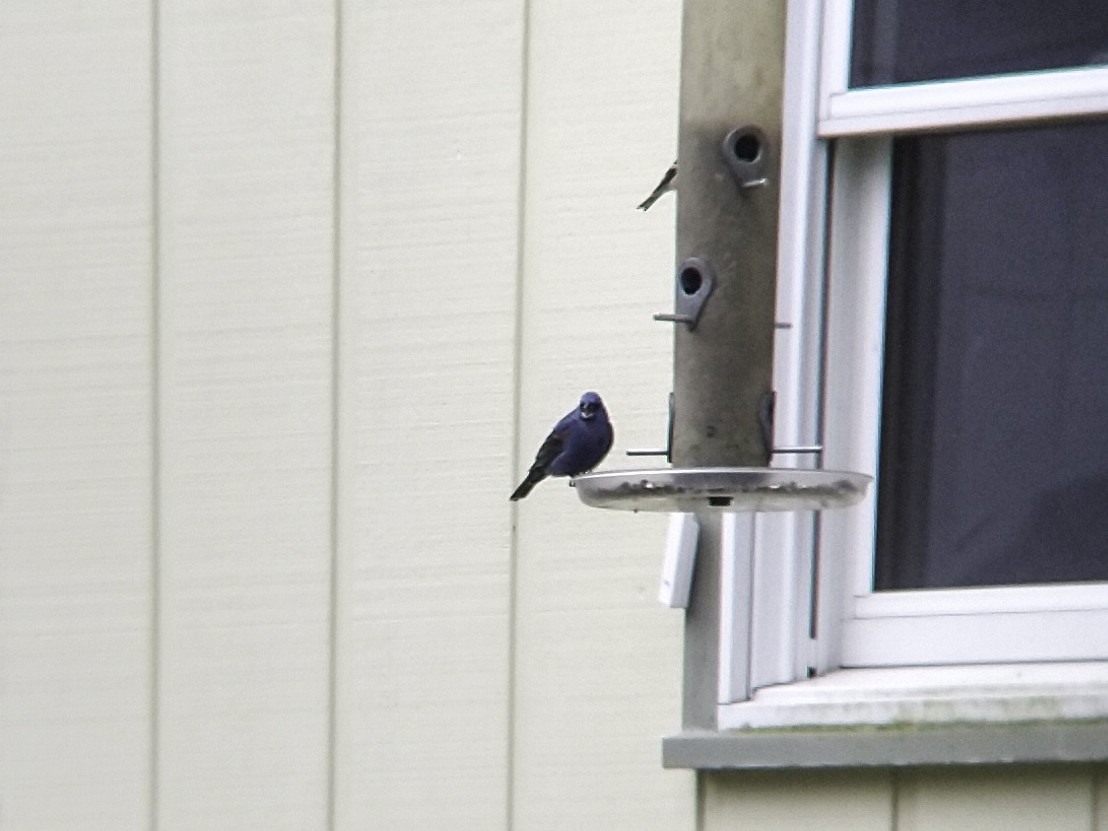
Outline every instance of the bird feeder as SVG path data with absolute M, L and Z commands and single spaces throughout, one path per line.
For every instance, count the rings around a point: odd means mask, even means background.
M 772 367 L 774 343 L 785 19 L 785 5 L 767 0 L 748 0 L 738 5 L 711 0 L 686 0 L 684 7 L 677 187 L 677 261 L 674 284 L 674 311 L 656 314 L 655 319 L 675 328 L 673 390 L 665 449 L 654 451 L 631 451 L 632 455 L 664 455 L 675 467 L 588 474 L 574 480 L 578 496 L 589 506 L 637 511 L 704 512 L 824 510 L 853 504 L 863 499 L 870 477 L 855 472 L 770 468 L 773 453 L 819 453 L 818 445 L 784 448 L 772 447 Z
M 575 478 L 577 495 L 590 506 L 636 511 L 691 512 L 700 517 L 702 551 L 720 543 L 720 524 L 711 516 L 722 512 L 824 510 L 852 505 L 863 498 L 871 477 L 855 472 L 771 468 L 772 447 L 773 370 L 786 4 L 770 0 L 685 0 L 683 12 L 680 114 L 677 184 L 677 257 L 674 310 L 655 317 L 675 329 L 673 390 L 664 456 L 674 467 L 594 473 Z M 686 614 L 684 724 L 687 730 L 714 728 L 719 624 L 719 562 L 707 556 L 698 565 Z M 786 449 L 791 453 L 820 451 L 815 446 Z

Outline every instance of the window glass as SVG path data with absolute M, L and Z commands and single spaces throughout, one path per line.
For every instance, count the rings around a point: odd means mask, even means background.
M 979 0 L 970 3 L 965 0 L 855 0 L 850 86 L 857 87 L 1101 64 L 1108 63 L 1108 3 L 1101 0 Z
M 898 138 L 895 142 L 875 581 L 877 590 L 1108 580 L 1108 121 L 1000 131 Z

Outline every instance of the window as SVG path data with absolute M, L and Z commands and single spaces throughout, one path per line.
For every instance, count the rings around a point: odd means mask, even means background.
M 921 668 L 988 666 L 993 684 L 1036 662 L 1069 662 L 1059 675 L 1108 657 L 1108 438 L 1100 427 L 1108 413 L 1108 8 L 1076 2 L 956 3 L 951 0 L 790 3 L 778 313 L 790 326 L 778 329 L 778 444 L 824 444 L 822 467 L 869 471 L 878 479 L 864 506 L 820 515 L 768 515 L 732 522 L 724 572 L 734 590 L 749 585 L 750 604 L 725 597 L 720 702 L 739 702 L 766 688 L 844 669 L 906 668 L 919 686 Z M 721 726 L 749 723 L 747 716 L 723 713 Z
M 1082 66 L 1108 63 L 1108 7 L 1083 0 L 1056 0 L 1050 4 L 1035 0 L 1014 0 L 967 3 L 956 0 L 929 0 L 925 3 L 896 0 L 856 0 L 852 14 L 849 86 L 854 88 Z
M 877 591 L 1107 581 L 1108 577 L 1108 436 L 1102 428 L 1108 411 L 1108 234 L 1102 233 L 1108 212 L 1108 121 L 897 138 L 892 145 L 892 184 L 874 584 Z

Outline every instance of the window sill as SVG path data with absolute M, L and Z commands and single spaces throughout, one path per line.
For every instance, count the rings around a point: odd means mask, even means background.
M 689 732 L 667 738 L 663 745 L 663 765 L 670 768 L 733 769 L 1068 762 L 1108 761 L 1108 663 L 1039 664 L 843 670 L 813 680 L 758 690 L 751 701 L 719 707 L 720 732 Z

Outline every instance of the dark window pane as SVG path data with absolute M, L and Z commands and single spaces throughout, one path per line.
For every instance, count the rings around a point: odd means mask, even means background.
M 1108 580 L 1108 122 L 990 132 L 899 138 L 894 144 L 894 182 L 878 508 L 877 589 L 890 589 Z
M 856 87 L 1101 64 L 1108 62 L 1108 2 L 1101 0 L 981 0 L 977 2 L 963 0 L 855 0 L 850 86 Z

